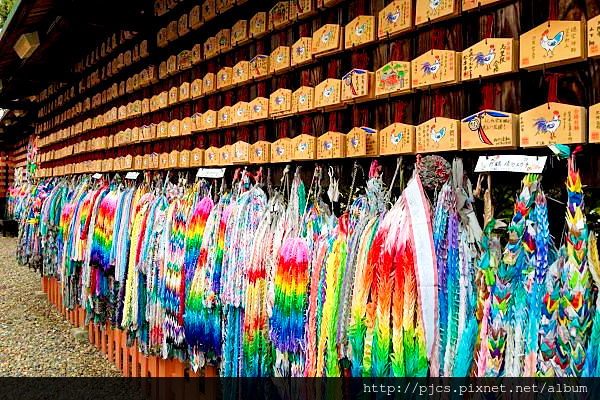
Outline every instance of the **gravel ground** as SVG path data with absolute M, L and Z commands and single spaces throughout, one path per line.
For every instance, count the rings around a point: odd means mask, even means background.
M 35 292 L 41 290 L 41 279 L 39 273 L 17 264 L 15 257 L 16 239 L 0 237 L 0 376 L 37 377 L 118 377 L 122 376 L 119 370 L 88 342 L 77 340 L 72 333 L 72 327 L 45 298 L 36 296 Z

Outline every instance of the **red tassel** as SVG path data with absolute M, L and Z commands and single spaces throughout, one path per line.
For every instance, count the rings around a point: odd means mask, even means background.
M 495 87 L 493 83 L 487 83 L 485 84 L 484 84 L 481 90 L 482 90 L 482 104 L 479 110 L 490 109 L 494 108 L 494 89 Z
M 336 111 L 329 113 L 329 121 L 328 126 L 329 124 L 329 128 L 328 130 L 333 132 L 337 132 L 337 116 L 338 112 Z
M 266 125 L 264 124 L 260 124 L 257 130 L 258 141 L 266 141 Z
M 556 73 L 547 73 L 545 79 L 548 83 L 548 102 L 558 102 L 558 79 L 564 74 Z
M 304 134 L 311 134 L 312 118 L 306 115 L 305 114 L 302 118 L 302 124 L 301 133 Z
M 330 78 L 336 79 L 338 76 L 338 70 L 337 72 L 338 66 L 338 62 L 336 59 L 332 59 L 330 62 L 328 70 L 328 74 L 327 77 Z

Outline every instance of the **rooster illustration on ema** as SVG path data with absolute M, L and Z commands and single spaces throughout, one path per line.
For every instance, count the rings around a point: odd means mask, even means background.
M 474 56 L 473 57 L 475 64 L 480 67 L 484 67 L 484 66 L 489 70 L 495 58 L 495 46 L 492 44 L 490 44 L 489 51 L 487 54 L 482 53 L 484 52 L 479 52 Z
M 437 73 L 439 72 L 441 65 L 440 61 L 440 57 L 436 55 L 432 64 L 428 61 L 426 61 L 422 66 L 422 68 L 424 76 L 431 75 L 435 79 L 437 79 Z
M 436 146 L 440 146 L 439 145 L 440 140 L 444 137 L 446 132 L 446 128 L 444 127 L 443 127 L 438 130 L 435 129 L 435 124 L 431 126 L 430 131 L 430 135 L 431 139 L 435 142 Z
M 543 134 L 549 134 L 550 140 L 554 140 L 556 136 L 556 130 L 560 127 L 561 123 L 560 115 L 558 111 L 554 111 L 552 120 L 547 120 L 541 117 L 537 119 L 535 123 L 536 131 L 536 135 Z
M 564 35 L 564 31 L 558 32 L 553 38 L 549 38 L 549 31 L 547 28 L 543 33 L 540 42 L 541 47 L 546 51 L 546 56 L 551 57 L 553 56 L 553 52 L 556 47 L 563 41 Z
M 482 125 L 482 120 L 487 116 L 499 118 L 507 118 L 510 116 L 507 114 L 490 110 L 484 110 L 475 114 L 464 119 L 463 122 L 467 123 L 470 130 L 477 133 L 482 143 L 489 145 L 493 145 L 492 141 L 488 138 Z

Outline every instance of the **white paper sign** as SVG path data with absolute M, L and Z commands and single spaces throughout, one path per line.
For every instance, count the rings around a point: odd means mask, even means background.
M 96 174 L 92 175 L 92 178 L 95 179 L 99 179 L 103 176 L 99 173 L 95 173 Z
M 224 176 L 225 172 L 225 168 L 199 168 L 196 177 L 201 178 L 205 178 L 216 179 L 221 178 Z
M 495 156 L 480 156 L 476 165 L 475 172 L 507 172 L 530 173 L 542 173 L 547 159 L 547 156 L 541 156 L 509 155 L 497 155 Z
M 125 179 L 135 180 L 139 176 L 139 172 L 134 171 L 130 171 L 125 175 Z

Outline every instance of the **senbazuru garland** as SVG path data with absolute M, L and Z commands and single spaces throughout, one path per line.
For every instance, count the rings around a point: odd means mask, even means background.
M 323 195 L 321 188 L 321 168 L 316 166 L 310 187 L 305 187 L 299 169 L 291 178 L 287 168 L 278 187 L 272 187 L 262 174 L 239 169 L 231 182 L 174 180 L 167 175 L 145 173 L 143 181 L 88 177 L 51 178 L 24 184 L 10 191 L 10 212 L 20 223 L 17 257 L 20 263 L 40 268 L 44 275 L 60 279 L 64 306 L 86 308 L 88 321 L 127 330 L 129 342 L 145 354 L 185 361 L 195 371 L 214 364 L 222 377 L 318 377 L 322 376 L 401 377 L 600 376 L 600 323 L 597 288 L 600 283 L 600 268 L 596 236 L 586 225 L 583 188 L 573 153 L 567 161 L 567 194 L 563 238 L 551 238 L 549 216 L 541 175 L 529 174 L 524 177 L 507 224 L 494 218 L 489 185 L 484 194 L 484 216 L 479 220 L 474 199 L 481 195 L 480 182 L 474 190 L 459 158 L 450 163 L 438 156 L 418 158 L 415 171 L 393 203 L 380 167 L 375 160 L 362 187 L 355 187 L 356 169 L 347 205 L 337 203 L 336 187 Z

